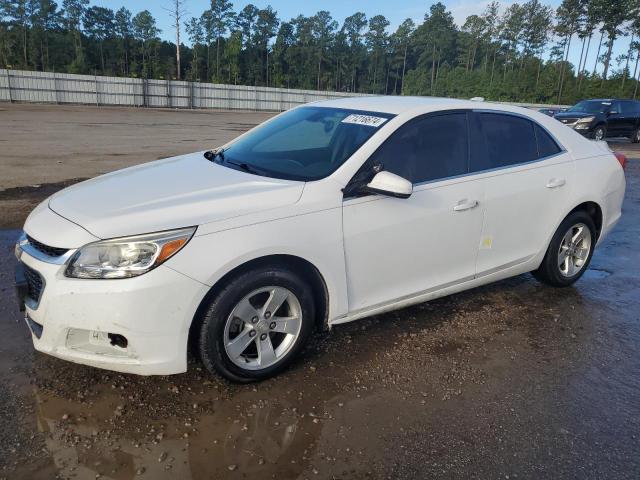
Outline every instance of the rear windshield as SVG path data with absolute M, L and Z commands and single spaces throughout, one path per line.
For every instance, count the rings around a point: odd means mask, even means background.
M 581 101 L 572 107 L 568 109 L 568 112 L 587 113 L 604 113 L 608 111 L 611 107 L 612 103 L 611 101 Z
M 301 107 L 288 112 L 232 143 L 224 152 L 220 164 L 235 168 L 240 168 L 255 174 L 284 179 L 307 181 L 316 180 L 326 177 L 336 170 L 380 128 L 394 116 L 389 114 L 355 110 L 318 107 Z

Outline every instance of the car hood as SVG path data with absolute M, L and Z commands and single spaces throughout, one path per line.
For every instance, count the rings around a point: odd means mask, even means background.
M 598 116 L 598 113 L 592 113 L 572 112 L 563 112 L 555 115 L 554 118 L 560 121 L 575 120 L 586 117 L 594 116 Z
M 111 238 L 199 225 L 284 206 L 297 202 L 303 191 L 304 183 L 270 178 L 254 175 L 209 162 L 200 152 L 149 163 L 107 174 L 72 186 L 52 196 L 49 202 L 50 209 L 65 218 L 81 226 L 92 234 L 100 238 Z

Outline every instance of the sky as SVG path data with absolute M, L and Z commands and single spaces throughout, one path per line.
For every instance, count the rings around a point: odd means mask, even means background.
M 347 17 L 357 11 L 364 11 L 369 18 L 379 14 L 384 15 L 390 22 L 389 31 L 393 31 L 407 18 L 413 19 L 416 24 L 422 23 L 425 13 L 435 1 L 429 0 L 275 0 L 268 1 L 257 0 L 232 0 L 235 11 L 240 11 L 245 5 L 252 3 L 261 9 L 271 4 L 281 20 L 288 20 L 301 14 L 310 16 L 321 10 L 328 10 L 339 25 Z M 158 26 L 162 31 L 161 37 L 165 39 L 175 41 L 175 34 L 170 15 L 165 9 L 170 7 L 171 0 L 91 0 L 91 4 L 117 9 L 124 6 L 134 13 L 146 9 L 150 11 L 156 19 Z M 491 0 L 442 0 L 452 14 L 457 25 L 462 25 L 468 15 L 480 14 Z M 193 16 L 198 17 L 209 5 L 209 0 L 185 0 L 185 7 L 187 11 L 187 19 Z M 592 70 L 595 62 L 598 38 L 594 37 L 586 64 L 588 70 Z M 614 48 L 613 58 L 627 51 L 629 43 L 629 37 L 616 41 Z M 569 60 L 576 66 L 580 56 L 578 40 L 574 37 Z M 547 0 L 543 2 L 556 9 L 562 0 Z M 516 0 L 499 0 L 504 9 Z

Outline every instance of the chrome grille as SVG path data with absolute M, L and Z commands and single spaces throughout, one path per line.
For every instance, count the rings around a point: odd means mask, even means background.
M 40 252 L 48 256 L 53 257 L 59 257 L 65 254 L 70 250 L 67 249 L 49 246 L 38 241 L 31 237 L 32 236 L 26 235 L 27 239 L 31 246 Z

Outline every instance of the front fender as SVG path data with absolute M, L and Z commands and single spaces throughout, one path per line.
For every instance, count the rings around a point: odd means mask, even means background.
M 342 232 L 342 213 L 339 207 L 318 212 L 249 225 L 194 237 L 184 249 L 167 261 L 166 265 L 173 269 L 209 286 L 215 285 L 227 274 L 243 264 L 271 255 L 287 255 L 300 258 L 313 265 L 324 279 L 329 297 L 329 320 L 347 313 L 348 303 Z

